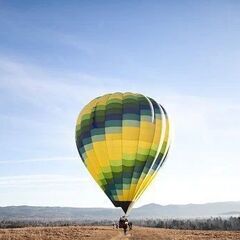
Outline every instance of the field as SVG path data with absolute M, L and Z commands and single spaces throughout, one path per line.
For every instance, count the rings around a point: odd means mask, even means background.
M 226 240 L 230 239 L 235 240 L 240 240 L 240 232 L 224 231 L 209 231 L 187 230 L 178 230 L 162 229 L 152 228 L 136 227 L 125 236 L 121 230 L 113 229 L 110 227 L 92 227 L 39 227 L 31 228 L 9 229 L 0 229 L 0 240 L 71 240 L 137 240 L 141 240 L 145 239 L 156 240 L 184 240 L 217 239 Z

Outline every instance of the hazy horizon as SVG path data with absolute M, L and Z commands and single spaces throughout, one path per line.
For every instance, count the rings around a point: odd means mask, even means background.
M 138 206 L 133 205 L 133 209 L 136 208 L 140 208 L 149 205 L 159 205 L 164 207 L 174 205 L 178 206 L 193 205 L 200 205 L 224 203 L 236 203 L 240 202 L 240 200 L 235 200 L 237 201 L 232 201 L 214 202 L 197 203 L 193 203 L 175 204 L 169 204 L 153 203 L 155 202 L 148 203 Z M 25 206 L 30 207 L 54 207 L 52 208 L 56 207 L 71 208 L 95 208 L 112 209 L 116 209 L 117 208 L 113 206 L 114 205 L 106 207 L 102 206 L 94 207 L 95 206 L 85 207 L 77 206 L 79 207 L 71 206 L 61 206 L 55 205 L 57 206 L 51 205 L 53 206 L 43 205 L 7 205 L 5 206 L 0 206 L 1 207 L 21 207 Z M 120 209 L 119 207 L 118 209 Z
M 142 93 L 155 99 L 164 106 L 169 114 L 173 128 L 173 140 L 167 161 L 154 181 L 134 207 L 154 202 L 160 205 L 232 201 L 240 201 L 239 149 L 240 135 L 240 83 L 239 52 L 240 33 L 239 29 L 240 19 L 240 3 L 235 1 L 213 1 L 197 2 L 185 1 L 177 2 L 151 1 L 112 2 L 108 3 L 72 1 L 60 1 L 56 2 L 42 1 L 31 2 L 25 1 L 0 1 L 0 115 L 1 127 L 0 144 L 1 148 L 0 165 L 0 206 L 13 205 L 22 205 L 88 207 L 113 207 L 110 201 L 91 178 L 80 159 L 75 144 L 75 125 L 77 117 L 82 107 L 95 97 L 111 92 L 126 91 Z

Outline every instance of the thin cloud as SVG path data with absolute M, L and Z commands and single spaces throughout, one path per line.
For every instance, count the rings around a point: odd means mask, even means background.
M 49 175 L 45 174 L 41 175 L 42 174 L 38 175 L 28 175 L 12 176 L 0 177 L 0 187 L 4 187 L 17 186 L 21 187 L 26 186 L 46 184 L 67 184 L 72 183 L 72 184 L 76 183 L 76 184 L 85 182 L 89 180 L 88 178 L 75 177 L 63 175 Z
M 61 161 L 76 161 L 80 160 L 76 157 L 51 157 L 47 158 L 38 158 L 30 159 L 14 160 L 4 160 L 0 161 L 0 164 L 8 164 L 25 163 L 29 163 L 40 162 L 44 162 Z
M 53 100 L 51 104 L 55 104 L 60 101 L 74 100 L 81 101 L 89 98 L 89 101 L 94 96 L 106 92 L 110 82 L 114 86 L 120 81 L 117 79 L 109 79 L 98 77 L 84 73 L 78 72 L 73 72 L 61 71 L 61 75 L 59 75 L 58 71 L 54 72 L 45 68 L 41 68 L 31 64 L 28 64 L 0 56 L 0 74 L 1 78 L 0 87 L 9 91 L 16 93 L 16 96 L 28 99 L 32 102 L 46 101 L 46 95 L 49 105 L 49 99 Z

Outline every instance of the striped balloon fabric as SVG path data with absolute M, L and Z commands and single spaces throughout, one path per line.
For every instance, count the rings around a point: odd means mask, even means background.
M 86 105 L 79 114 L 76 126 L 76 144 L 81 158 L 89 172 L 108 197 L 116 207 L 121 207 L 124 212 L 128 214 L 131 208 L 154 178 L 157 172 L 163 164 L 168 152 L 170 143 L 169 130 L 169 122 L 167 114 L 164 108 L 152 99 L 141 94 L 127 93 L 112 93 L 96 98 Z

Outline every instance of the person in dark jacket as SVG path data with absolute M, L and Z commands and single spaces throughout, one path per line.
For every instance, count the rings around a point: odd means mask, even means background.
M 129 231 L 130 230 L 132 230 L 132 222 L 128 222 Z
M 124 231 L 125 236 L 126 235 L 128 226 L 128 222 L 126 218 L 126 222 L 125 220 L 123 227 Z
M 119 220 L 119 228 L 123 228 L 124 232 L 125 236 L 127 231 L 128 225 L 128 219 L 124 216 L 122 216 Z

